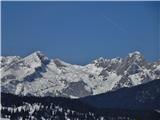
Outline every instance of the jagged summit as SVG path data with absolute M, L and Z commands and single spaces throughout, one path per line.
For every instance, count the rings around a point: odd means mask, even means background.
M 129 57 L 139 56 L 143 56 L 143 54 L 142 53 L 138 51 L 135 51 L 128 54 Z
M 43 54 L 44 53 L 40 51 L 36 51 L 27 56 L 28 57 L 38 57 L 39 59 L 44 58 L 48 58 Z
M 111 58 L 112 59 L 101 57 L 97 58 L 99 59 L 93 60 L 93 63 L 101 62 L 112 61 L 120 61 L 124 58 L 119 57 Z M 134 51 L 134 52 L 129 53 L 127 57 L 131 58 L 134 57 L 143 57 L 143 54 L 142 53 L 138 51 Z
M 75 98 L 80 97 L 102 93 L 109 91 L 115 90 L 124 87 L 130 87 L 148 82 L 149 81 L 160 78 L 160 62 L 156 62 L 152 63 L 146 61 L 141 53 L 136 51 L 137 52 L 130 53 L 127 57 L 123 58 L 119 58 L 119 57 L 111 59 L 106 59 L 101 57 L 88 64 L 83 66 L 79 65 L 73 65 L 65 62 L 59 59 L 48 59 L 41 51 L 37 51 L 23 58 L 11 57 L 4 57 L 1 60 L 1 74 L 2 72 L 1 80 L 2 92 L 5 92 L 22 95 L 45 96 L 59 96 Z
M 47 58 L 49 57 L 47 57 L 40 51 L 36 51 L 32 53 L 26 57 L 24 59 L 28 61 L 33 62 L 39 63 L 48 64 L 50 60 Z
M 96 64 L 100 62 L 104 62 L 108 61 L 108 59 L 101 57 L 99 57 L 99 58 L 92 61 L 92 63 Z

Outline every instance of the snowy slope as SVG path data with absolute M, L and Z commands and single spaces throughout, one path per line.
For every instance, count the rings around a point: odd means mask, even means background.
M 0 57 L 1 63 L 1 69 L 0 67 L 1 75 L 1 82 L 2 92 L 11 93 L 19 95 L 23 95 L 46 96 L 63 96 L 67 97 L 76 98 L 103 93 L 109 91 L 118 89 L 124 87 L 129 87 L 145 83 L 152 80 L 160 78 L 160 61 L 155 62 L 151 63 L 145 60 L 143 56 L 140 52 L 136 52 L 130 53 L 127 57 L 123 58 L 104 59 L 102 57 L 98 59 L 93 61 L 89 64 L 83 66 L 77 65 L 73 65 L 65 62 L 58 59 L 48 59 L 44 54 L 39 51 L 37 51 L 23 58 L 18 56 L 14 56 Z

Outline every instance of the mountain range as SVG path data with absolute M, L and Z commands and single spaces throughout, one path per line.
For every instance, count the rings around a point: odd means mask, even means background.
M 15 56 L 0 56 L 1 64 L 0 70 L 1 74 L 1 104 L 0 108 L 1 112 L 1 117 L 5 120 L 19 120 L 23 119 L 32 120 L 70 120 L 74 119 L 81 120 L 143 120 L 159 120 L 160 116 L 160 61 L 152 62 L 147 61 L 141 53 L 137 51 L 130 53 L 125 58 L 118 58 L 109 59 L 101 57 L 85 65 L 76 65 L 67 63 L 59 59 L 50 59 L 41 52 L 37 51 L 25 57 Z
M 2 92 L 25 96 L 50 96 L 54 97 L 57 96 L 73 98 L 79 98 L 108 92 L 117 90 L 121 88 L 127 87 L 131 87 L 142 84 L 152 81 L 156 79 L 160 79 L 160 60 L 155 62 L 151 62 L 147 61 L 141 53 L 137 51 L 130 53 L 124 58 L 119 58 L 119 57 L 111 59 L 103 58 L 101 57 L 95 60 L 88 64 L 84 65 L 75 65 L 67 63 L 59 59 L 50 59 L 41 52 L 37 51 L 25 57 L 15 56 L 0 56 L 1 64 L 0 70 L 1 74 L 1 86 Z

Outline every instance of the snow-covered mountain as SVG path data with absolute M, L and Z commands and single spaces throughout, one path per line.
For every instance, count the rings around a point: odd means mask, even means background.
M 15 94 L 20 95 L 46 96 L 63 96 L 67 97 L 76 98 L 103 93 L 109 91 L 115 90 L 124 87 L 130 87 L 148 82 L 152 80 L 160 78 L 160 61 L 155 62 L 151 63 L 145 60 L 143 56 L 140 52 L 136 52 L 130 53 L 127 57 L 123 58 L 104 59 L 102 57 L 98 59 L 93 61 L 89 64 L 83 66 L 77 65 L 73 65 L 62 61 L 58 59 L 49 59 L 43 54 L 39 50 L 23 58 L 18 56 L 6 56 L 8 57 L 1 56 L 0 61 L 1 59 L 1 69 L 0 67 L 1 75 L 1 84 L 2 92 Z

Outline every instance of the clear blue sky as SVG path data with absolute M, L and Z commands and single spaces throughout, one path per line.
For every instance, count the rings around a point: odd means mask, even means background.
M 88 63 L 92 60 L 97 58 L 101 56 L 108 58 L 112 58 L 117 56 L 122 57 L 126 56 L 128 53 L 137 50 L 143 53 L 146 58 L 151 61 L 156 60 L 160 57 L 158 52 L 160 41 L 158 28 L 160 27 L 160 2 L 2 2 L 2 55 L 15 55 L 24 56 L 29 54 L 35 51 L 39 50 L 46 54 L 50 58 L 59 58 L 63 60 L 71 63 L 80 64 L 84 64 Z

